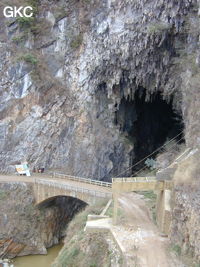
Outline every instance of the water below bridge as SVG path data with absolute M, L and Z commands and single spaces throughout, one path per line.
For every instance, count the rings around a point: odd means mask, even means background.
M 15 267 L 50 267 L 51 265 L 54 261 L 57 256 L 63 245 L 64 244 L 60 244 L 48 249 L 48 254 L 46 255 L 33 255 L 18 257 L 13 260 L 14 266 Z

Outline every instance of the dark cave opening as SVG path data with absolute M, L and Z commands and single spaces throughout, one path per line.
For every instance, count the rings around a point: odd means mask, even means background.
M 142 87 L 140 90 L 136 91 L 134 99 L 126 98 L 123 97 L 119 106 L 115 114 L 115 124 L 119 126 L 120 130 L 126 137 L 133 146 L 130 165 L 131 166 L 149 155 L 160 147 L 166 142 L 170 140 L 176 136 L 175 141 L 182 144 L 184 140 L 182 132 L 184 128 L 182 116 L 178 112 L 173 109 L 172 98 L 169 103 L 162 99 L 161 93 L 154 93 L 149 101 L 145 101 L 146 97 L 146 91 Z M 131 170 L 131 174 L 135 174 L 135 172 L 144 167 L 144 161 Z M 153 158 L 158 154 L 156 153 L 150 158 Z

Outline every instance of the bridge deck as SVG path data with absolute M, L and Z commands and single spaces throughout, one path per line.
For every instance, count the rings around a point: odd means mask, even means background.
M 70 186 L 74 188 L 80 188 L 92 190 L 101 192 L 110 193 L 111 193 L 111 188 L 109 187 L 100 186 L 92 184 L 85 183 L 77 181 L 68 180 L 68 179 L 57 178 L 53 178 L 47 175 L 34 175 L 29 177 L 25 176 L 9 175 L 0 175 L 0 182 L 17 182 L 36 183 L 42 183 L 43 180 L 46 183 L 50 183 L 55 182 L 58 184 L 62 185 L 66 185 Z
M 112 192 L 115 193 L 119 192 L 142 191 L 156 190 L 161 191 L 167 189 L 171 189 L 173 185 L 171 181 L 157 181 L 155 177 L 131 177 L 113 178 L 111 183 L 113 184 L 94 180 L 78 177 L 70 176 L 62 174 L 57 174 L 52 177 L 49 175 L 39 174 L 28 177 L 27 176 L 7 175 L 0 175 L 0 182 L 23 182 L 36 184 L 40 184 L 44 186 L 55 187 L 63 187 L 63 189 L 79 192 L 97 195 L 103 194 L 112 196 Z

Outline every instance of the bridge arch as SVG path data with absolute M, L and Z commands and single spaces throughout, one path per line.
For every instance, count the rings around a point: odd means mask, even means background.
M 51 205 L 54 205 L 56 201 L 57 200 L 62 198 L 63 200 L 63 198 L 70 201 L 73 200 L 81 203 L 86 206 L 87 205 L 89 204 L 84 201 L 78 198 L 67 195 L 63 195 L 63 194 L 61 195 L 56 195 L 48 197 L 44 199 L 39 202 L 36 202 L 36 206 L 39 208 Z
M 95 204 L 100 198 L 110 198 L 112 193 L 97 191 L 91 189 L 76 187 L 71 186 L 57 182 L 47 181 L 41 180 L 36 182 L 35 181 L 34 188 L 36 203 L 36 205 L 48 199 L 53 199 L 51 198 L 62 196 L 74 198 L 79 200 L 89 205 L 91 204 Z

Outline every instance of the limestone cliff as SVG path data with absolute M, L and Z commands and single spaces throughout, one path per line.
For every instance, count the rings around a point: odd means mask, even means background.
M 150 103 L 156 95 L 166 103 L 170 103 L 176 115 L 182 117 L 185 128 L 185 139 L 187 145 L 192 146 L 199 144 L 199 130 L 198 126 L 199 106 L 199 31 L 198 2 L 194 0 L 138 0 L 134 1 L 130 0 L 86 0 L 50 1 L 24 0 L 17 3 L 28 3 L 34 6 L 35 18 L 30 20 L 4 18 L 1 11 L 0 55 L 0 170 L 13 172 L 14 164 L 22 160 L 26 160 L 30 163 L 31 167 L 38 166 L 61 169 L 69 173 L 99 179 L 108 179 L 128 168 L 137 156 L 136 146 L 142 146 L 134 135 L 134 130 L 138 127 L 148 133 L 145 125 L 150 119 L 144 120 L 144 125 L 135 126 L 139 118 L 139 113 L 135 115 L 134 100 L 136 94 L 144 100 Z M 132 103 L 133 100 L 132 112 L 128 115 L 124 107 Z M 152 143 L 157 139 L 155 134 L 153 141 L 149 140 L 149 147 L 156 148 Z M 2 1 L 1 8 L 6 5 L 7 1 Z M 127 116 L 131 118 L 129 122 L 125 122 Z M 147 133 L 143 140 L 150 138 Z M 164 142 L 165 136 L 157 146 Z M 150 129 L 158 127 L 154 124 Z M 129 132 L 126 127 L 132 128 Z

